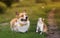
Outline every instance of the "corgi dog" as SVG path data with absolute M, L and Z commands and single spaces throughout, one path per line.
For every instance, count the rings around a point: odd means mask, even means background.
M 10 22 L 10 27 L 12 31 L 21 32 L 27 32 L 29 28 L 30 24 L 30 22 L 28 18 L 27 13 L 23 12 L 24 13 L 16 13 L 16 18 L 12 19 Z

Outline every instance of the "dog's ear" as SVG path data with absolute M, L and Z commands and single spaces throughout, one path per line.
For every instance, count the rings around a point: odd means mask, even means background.
M 19 15 L 18 11 L 17 13 L 16 11 L 16 15 Z
M 43 22 L 45 21 L 44 17 L 43 20 L 42 18 Z
M 19 14 L 20 13 L 16 12 L 16 18 L 19 18 Z
M 43 22 L 45 20 L 43 17 Z

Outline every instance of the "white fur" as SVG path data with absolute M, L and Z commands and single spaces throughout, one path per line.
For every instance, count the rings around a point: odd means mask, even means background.
M 17 21 L 15 24 L 15 27 L 13 28 L 12 29 L 17 32 L 24 32 L 28 31 L 30 24 L 30 23 L 31 22 L 27 21 L 26 25 L 21 26 L 20 24 L 21 23 Z
M 45 20 L 41 18 L 39 18 L 37 24 L 36 32 L 41 31 L 40 34 L 42 34 L 44 26 L 44 24 L 42 20 Z

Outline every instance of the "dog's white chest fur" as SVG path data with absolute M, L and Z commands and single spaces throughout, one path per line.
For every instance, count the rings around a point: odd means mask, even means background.
M 23 25 L 23 27 L 20 23 L 20 22 L 15 22 L 14 27 L 15 28 L 11 28 L 15 31 L 18 32 L 24 32 L 28 31 L 28 30 L 30 23 L 31 22 L 27 21 L 26 24 Z M 23 23 L 25 22 L 22 22 Z

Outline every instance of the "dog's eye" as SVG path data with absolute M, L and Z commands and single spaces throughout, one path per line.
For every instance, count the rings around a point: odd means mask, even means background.
M 21 15 L 22 18 L 24 15 Z
M 26 19 L 28 18 L 27 16 Z

